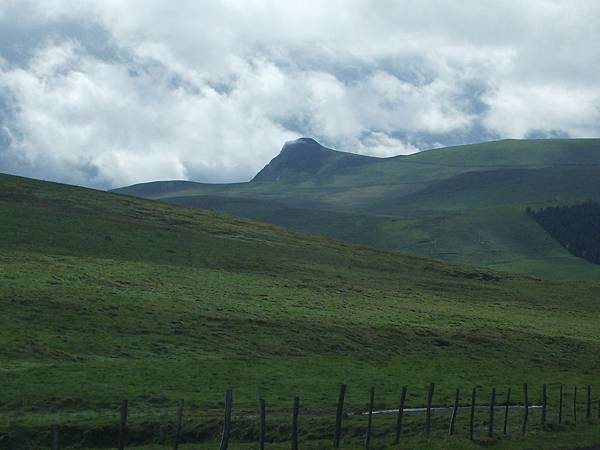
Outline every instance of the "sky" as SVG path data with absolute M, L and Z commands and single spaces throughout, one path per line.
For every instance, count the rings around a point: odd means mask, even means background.
M 306 135 L 331 148 L 380 157 L 408 154 L 431 148 L 505 138 L 600 137 L 600 2 L 596 0 L 433 1 L 385 0 L 75 0 L 0 0 L 0 172 L 105 189 L 153 180 L 184 179 L 205 182 L 248 181 L 279 152 L 284 142 Z

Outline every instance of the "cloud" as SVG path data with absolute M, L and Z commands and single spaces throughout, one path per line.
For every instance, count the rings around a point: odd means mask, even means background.
M 501 84 L 494 90 L 487 93 L 484 100 L 489 106 L 489 111 L 484 118 L 484 123 L 487 128 L 494 130 L 501 135 L 521 137 L 538 130 L 545 130 L 550 133 L 555 130 L 576 136 L 597 136 L 599 131 L 600 117 L 600 91 L 592 86 L 568 87 L 559 84 L 541 83 L 532 85 L 508 82 Z
M 131 62 L 126 64 L 105 62 L 89 56 L 75 43 L 49 44 L 35 53 L 27 67 L 2 71 L 2 87 L 11 92 L 18 107 L 13 113 L 7 129 L 18 130 L 19 136 L 11 136 L 11 143 L 2 160 L 14 160 L 13 164 L 27 166 L 37 176 L 62 179 L 73 183 L 107 187 L 153 179 L 170 179 L 199 178 L 209 181 L 223 181 L 220 174 L 226 170 L 225 179 L 232 176 L 244 177 L 248 168 L 258 170 L 257 158 L 268 158 L 273 148 L 295 136 L 272 121 L 259 109 L 255 109 L 236 94 L 223 95 L 206 86 L 199 90 L 189 88 L 163 66 Z
M 44 2 L 7 0 L 0 4 L 0 171 L 105 188 L 143 181 L 175 178 L 214 182 L 248 180 L 278 152 L 283 142 L 306 134 L 330 147 L 377 156 L 405 154 L 432 147 L 503 137 L 550 136 L 597 136 L 600 130 L 600 4 L 593 1 L 557 1 L 549 0 L 456 3 L 431 1 L 272 1 L 260 0 L 184 1 L 50 0 Z

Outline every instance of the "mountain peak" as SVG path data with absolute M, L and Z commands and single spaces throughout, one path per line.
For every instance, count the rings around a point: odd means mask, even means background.
M 295 148 L 300 149 L 310 147 L 319 147 L 325 150 L 325 148 L 313 138 L 307 137 L 301 137 L 292 141 L 288 141 L 283 145 L 282 151 L 286 150 L 284 149 Z
M 290 141 L 285 142 L 280 152 L 279 156 L 286 153 L 291 152 L 297 153 L 301 153 L 304 155 L 296 155 L 296 157 L 306 157 L 318 155 L 320 152 L 335 151 L 333 150 L 322 146 L 319 142 L 312 138 L 308 137 L 302 137 L 297 139 Z
M 332 175 L 335 170 L 345 166 L 357 164 L 371 160 L 372 158 L 355 154 L 337 151 L 323 146 L 314 139 L 306 136 L 295 140 L 286 142 L 277 156 L 254 177 L 253 181 L 277 181 L 300 182 L 305 181 L 316 176 L 324 177 Z

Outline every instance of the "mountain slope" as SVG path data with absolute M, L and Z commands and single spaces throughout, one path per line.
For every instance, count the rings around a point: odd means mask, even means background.
M 0 176 L 0 343 L 3 388 L 0 392 L 0 431 L 3 448 L 46 448 L 50 424 L 59 422 L 63 445 L 109 447 L 117 431 L 117 406 L 122 398 L 130 399 L 130 443 L 167 442 L 164 425 L 172 422 L 175 401 L 185 398 L 188 439 L 214 440 L 220 429 L 222 392 L 234 388 L 236 423 L 233 439 L 237 442 L 254 439 L 254 421 L 242 418 L 254 414 L 256 396 L 267 398 L 273 439 L 287 440 L 289 400 L 298 393 L 311 415 L 302 414 L 303 426 L 312 430 L 301 439 L 329 439 L 338 383 L 348 382 L 347 410 L 361 411 L 368 388 L 376 385 L 379 407 L 394 407 L 397 401 L 398 375 L 410 388 L 409 405 L 421 405 L 428 382 L 437 382 L 435 403 L 449 403 L 456 386 L 518 386 L 524 382 L 595 383 L 600 361 L 589 356 L 600 353 L 598 283 L 544 282 L 531 278 L 479 270 L 371 249 L 204 210 L 10 176 Z M 362 444 L 362 417 L 347 419 L 347 444 Z M 420 417 L 408 421 L 407 427 L 420 427 Z
M 304 182 L 309 178 L 326 180 L 342 170 L 375 162 L 377 159 L 356 154 L 341 152 L 326 148 L 311 138 L 301 138 L 296 140 L 285 143 L 279 155 L 276 157 L 255 176 L 252 181 L 271 181 Z
M 527 204 L 532 206 L 553 203 L 566 203 L 588 198 L 592 199 L 600 198 L 600 185 L 597 181 L 600 177 L 600 167 L 551 167 L 534 169 L 500 169 L 491 171 L 469 172 L 435 182 L 415 193 L 402 198 L 398 205 L 415 205 L 424 210 L 457 210 L 484 206 L 516 204 Z M 393 210 L 385 210 L 386 205 L 382 202 L 382 212 L 393 214 Z
M 598 268 L 576 258 L 547 236 L 542 228 L 522 215 L 526 207 L 541 207 L 587 200 L 600 200 L 600 139 L 508 140 L 430 150 L 412 155 L 387 158 L 360 157 L 328 149 L 308 138 L 285 144 L 283 151 L 251 182 L 228 185 L 191 185 L 181 189 L 160 189 L 154 193 L 136 186 L 118 189 L 122 193 L 160 199 L 182 205 L 199 206 L 392 250 L 398 250 L 426 256 L 544 276 L 591 279 L 600 276 Z
M 409 155 L 384 158 L 361 157 L 355 164 L 343 164 L 328 171 L 328 187 L 349 187 L 383 185 L 394 185 L 403 186 L 408 191 L 411 185 L 418 185 L 468 172 L 504 169 L 531 169 L 549 167 L 600 167 L 600 139 L 562 139 L 512 140 L 504 140 L 430 150 Z M 314 158 L 319 161 L 335 155 L 338 159 L 345 155 L 352 161 L 357 155 L 329 150 L 313 142 L 310 146 L 305 145 L 306 137 L 286 144 L 280 154 L 266 168 L 276 164 L 280 171 L 282 167 L 300 172 L 298 159 L 290 159 L 286 156 L 290 153 L 302 155 L 305 151 L 308 156 L 300 161 Z M 286 148 L 290 145 L 299 149 L 295 152 L 287 152 Z M 306 183 L 306 177 L 298 180 L 299 184 Z

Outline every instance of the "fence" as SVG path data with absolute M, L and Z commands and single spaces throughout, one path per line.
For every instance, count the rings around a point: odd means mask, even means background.
M 478 431 L 475 425 L 475 411 L 485 409 L 487 414 L 487 424 L 484 431 L 486 437 L 491 438 L 496 434 L 505 435 L 509 433 L 509 420 L 511 416 L 511 410 L 520 410 L 519 428 L 517 432 L 526 434 L 530 423 L 530 410 L 541 410 L 540 423 L 543 428 L 547 423 L 551 407 L 548 394 L 548 384 L 541 385 L 541 404 L 535 405 L 529 402 L 530 395 L 528 384 L 523 384 L 522 389 L 523 403 L 511 403 L 512 388 L 508 387 L 503 401 L 498 402 L 496 388 L 491 387 L 489 399 L 484 403 L 478 402 L 477 389 L 472 388 L 468 404 L 461 404 L 461 389 L 455 390 L 452 406 L 433 406 L 436 385 L 431 383 L 427 389 L 425 406 L 406 408 L 406 401 L 409 390 L 406 385 L 401 388 L 398 407 L 393 409 L 375 410 L 375 388 L 370 388 L 367 411 L 355 413 L 344 413 L 347 385 L 341 383 L 335 414 L 334 427 L 331 431 L 332 441 L 331 448 L 339 449 L 343 434 L 343 419 L 352 416 L 366 416 L 366 425 L 364 435 L 364 446 L 369 449 L 373 433 L 373 416 L 381 414 L 395 414 L 394 445 L 400 444 L 403 437 L 404 418 L 407 413 L 426 413 L 421 432 L 428 438 L 432 435 L 432 415 L 433 411 L 446 411 L 450 413 L 450 418 L 446 428 L 441 431 L 450 436 L 456 435 L 456 422 L 461 410 L 468 410 L 468 438 L 474 440 Z M 225 404 L 219 450 L 228 450 L 231 435 L 233 406 L 233 390 L 227 390 L 225 394 Z M 258 419 L 258 449 L 264 450 L 267 442 L 267 402 L 261 398 L 258 402 L 258 413 L 250 417 Z M 299 450 L 300 397 L 294 396 L 292 404 L 290 443 L 291 450 Z M 123 400 L 120 409 L 120 418 L 117 448 L 123 450 L 127 447 L 129 404 L 128 400 Z M 588 384 L 585 391 L 585 417 L 589 422 L 593 417 L 595 411 L 596 418 L 600 420 L 600 400 L 592 400 L 592 388 Z M 566 417 L 565 392 L 565 385 L 559 384 L 554 413 L 556 423 L 562 424 Z M 172 448 L 178 450 L 184 413 L 184 401 L 180 400 L 177 404 L 175 414 L 175 423 Z M 582 406 L 577 400 L 577 386 L 573 386 L 570 417 L 575 425 Z M 60 450 L 60 427 L 54 424 L 51 431 L 51 449 Z M 502 413 L 501 417 L 502 423 L 501 432 L 498 433 L 496 415 L 498 408 Z

